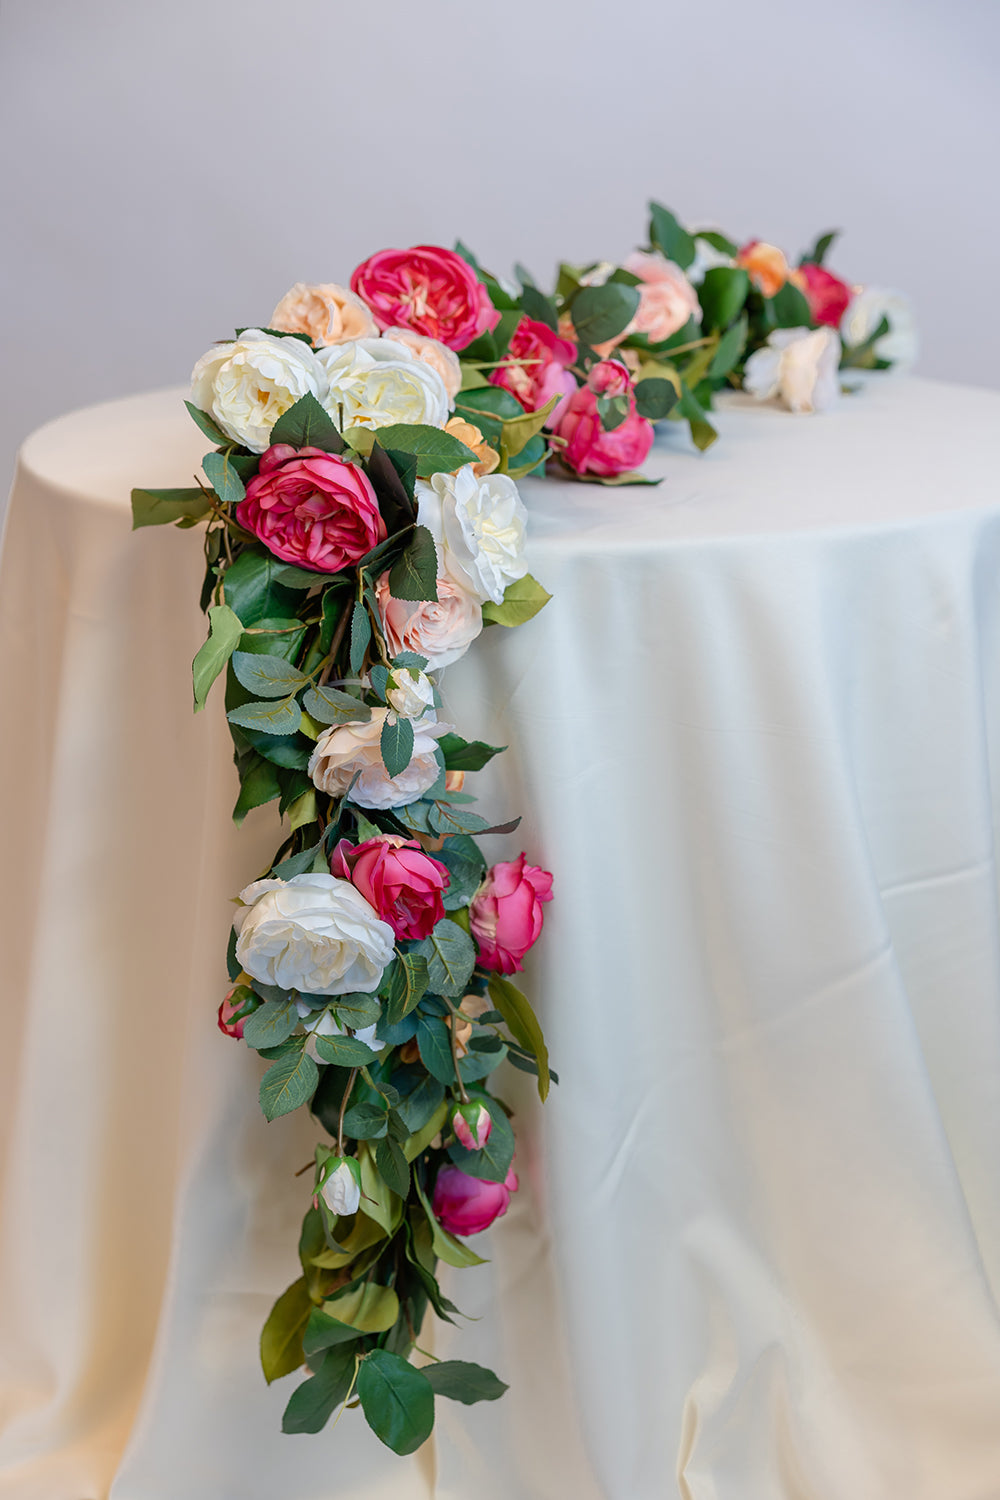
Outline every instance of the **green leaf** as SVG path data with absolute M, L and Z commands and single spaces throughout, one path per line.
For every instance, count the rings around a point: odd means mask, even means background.
M 666 257 L 685 270 L 691 265 L 695 258 L 696 250 L 694 239 L 680 224 L 672 212 L 656 202 L 650 202 L 650 239 L 655 248 L 659 248 Z
M 402 1219 L 403 1205 L 398 1195 L 393 1194 L 377 1169 L 371 1148 L 366 1142 L 359 1147 L 357 1154 L 361 1169 L 361 1189 L 364 1212 L 366 1216 L 384 1229 L 388 1236 L 394 1234 Z
M 241 788 L 233 813 L 233 820 L 236 826 L 240 826 L 248 812 L 271 801 L 280 796 L 281 788 L 277 778 L 276 767 L 256 755 L 249 768 L 241 773 Z
M 208 693 L 217 676 L 224 670 L 229 659 L 239 642 L 243 631 L 242 622 L 227 605 L 210 606 L 208 611 L 209 623 L 209 635 L 194 658 L 192 669 L 195 712 L 200 711 L 205 705 Z
M 446 838 L 443 848 L 433 856 L 447 866 L 450 877 L 448 887 L 443 896 L 443 902 L 446 910 L 454 910 L 469 904 L 482 880 L 486 868 L 484 858 L 472 839 L 465 834 Z
M 423 1153 L 443 1128 L 448 1114 L 448 1106 L 443 1101 L 424 1124 L 403 1142 L 402 1149 L 407 1161 L 412 1163 Z M 437 1080 L 427 1078 L 428 1084 L 436 1084 L 440 1087 Z
M 803 293 L 790 281 L 786 281 L 773 298 L 766 300 L 765 305 L 771 311 L 777 328 L 809 327 L 813 324 L 808 302 Z
M 603 286 L 581 287 L 573 299 L 571 306 L 571 314 L 575 332 L 580 341 L 592 347 L 605 342 L 623 332 L 631 321 L 639 305 L 640 293 L 636 288 L 618 283 L 609 283 Z
M 277 655 L 288 661 L 294 661 L 304 638 L 307 626 L 297 619 L 291 619 L 264 617 L 245 629 L 240 645 L 241 651 L 262 655 Z
M 437 1395 L 469 1405 L 482 1401 L 495 1400 L 502 1396 L 508 1388 L 490 1369 L 468 1361 L 451 1360 L 437 1362 L 424 1367 L 423 1372 Z
M 260 1339 L 260 1356 L 265 1379 L 269 1383 L 290 1373 L 304 1362 L 303 1335 L 313 1305 L 308 1293 L 306 1281 L 303 1276 L 291 1285 L 276 1301 L 265 1323 Z
M 750 287 L 748 272 L 740 268 L 715 267 L 707 271 L 698 293 L 705 329 L 726 329 L 739 314 L 746 300 Z
M 434 1421 L 434 1392 L 426 1376 L 398 1356 L 383 1349 L 375 1349 L 363 1360 L 358 1381 L 358 1392 L 365 1417 L 369 1425 L 382 1442 L 397 1454 L 405 1455 L 416 1451 L 430 1435 Z
M 503 422 L 523 415 L 524 409 L 514 396 L 502 387 L 487 384 L 473 390 L 463 390 L 455 401 L 456 414 L 475 425 L 489 442 L 495 445 L 500 441 Z
M 708 372 L 710 379 L 717 379 L 725 376 L 738 362 L 743 352 L 747 340 L 748 321 L 745 313 L 722 337 L 714 353 Z
M 324 1062 L 347 1068 L 367 1066 L 378 1058 L 378 1054 L 355 1037 L 344 1035 L 334 1035 L 326 1036 L 316 1035 L 314 1039 L 315 1048 Z
M 699 451 L 704 451 L 716 441 L 717 433 L 708 421 L 703 409 L 685 381 L 682 385 L 682 396 L 675 409 L 676 414 L 689 422 L 692 441 Z
M 462 997 L 475 964 L 475 946 L 467 933 L 452 920 L 446 918 L 437 923 L 429 937 L 416 944 L 413 951 L 423 955 L 427 960 L 429 989 L 434 993 L 453 998 Z
M 409 1192 L 410 1180 L 409 1163 L 399 1143 L 388 1137 L 378 1141 L 375 1152 L 376 1164 L 383 1178 L 392 1190 L 405 1200 Z
M 826 232 L 818 237 L 812 249 L 802 257 L 800 264 L 809 263 L 819 266 L 823 265 L 827 254 L 840 234 L 840 230 Z
M 364 662 L 364 657 L 372 635 L 370 620 L 363 601 L 358 599 L 353 608 L 350 631 L 350 665 L 353 673 L 360 673 Z
M 306 769 L 311 753 L 310 747 L 296 734 L 283 736 L 278 736 L 243 726 L 239 731 L 257 753 L 273 764 L 288 769 Z
M 350 1391 L 356 1366 L 356 1352 L 348 1346 L 329 1349 L 313 1375 L 293 1391 L 282 1418 L 282 1431 L 287 1434 L 319 1432 L 340 1403 L 346 1399 Z
M 245 485 L 231 462 L 229 453 L 219 453 L 212 451 L 204 457 L 202 467 L 213 489 L 223 503 L 235 505 L 245 498 Z
M 523 285 L 520 299 L 523 310 L 526 316 L 549 327 L 553 332 L 558 332 L 558 313 L 554 301 L 545 295 L 532 283 L 527 282 Z
M 436 547 L 431 533 L 425 526 L 417 525 L 410 544 L 393 566 L 389 575 L 389 591 L 393 598 L 406 601 L 436 601 L 438 561 Z
M 708 230 L 695 231 L 695 239 L 704 241 L 720 253 L 734 258 L 738 252 L 738 245 L 719 232 Z
M 414 1175 L 414 1186 L 431 1232 L 433 1253 L 447 1264 L 460 1268 L 464 1268 L 486 1263 L 485 1259 L 479 1256 L 460 1240 L 443 1229 L 435 1216 L 431 1205 L 421 1185 L 419 1178 Z
M 268 1121 L 291 1112 L 308 1102 L 315 1090 L 319 1080 L 319 1073 L 316 1063 L 308 1053 L 304 1051 L 295 1056 L 287 1056 L 274 1063 L 261 1080 L 259 1095 L 262 1110 Z
M 192 402 L 185 400 L 184 404 L 192 418 L 203 433 L 214 443 L 218 445 L 230 445 L 232 441 L 221 429 L 207 412 L 194 406 Z
M 388 1123 L 386 1111 L 378 1106 L 370 1103 L 362 1102 L 346 1110 L 344 1118 L 344 1130 L 346 1135 L 356 1140 L 371 1140 L 380 1138 L 386 1134 Z
M 416 1038 L 421 1059 L 430 1074 L 444 1085 L 453 1082 L 455 1077 L 455 1067 L 452 1055 L 449 1029 L 441 1019 L 421 1015 L 418 1020 Z
M 304 674 L 281 657 L 271 654 L 249 653 L 238 651 L 233 655 L 233 669 L 238 680 L 249 691 L 262 698 L 286 697 L 300 688 L 307 680 Z
M 336 575 L 307 569 L 288 564 L 284 564 L 276 570 L 275 577 L 280 584 L 297 591 L 304 591 L 320 586 L 337 588 L 345 586 L 348 581 L 343 575 Z
M 333 1316 L 315 1306 L 310 1313 L 303 1339 L 303 1348 L 306 1358 L 329 1348 L 343 1347 L 356 1341 L 362 1335 L 360 1330 L 342 1319 Z
M 301 724 L 301 709 L 293 697 L 282 700 L 253 701 L 230 710 L 226 717 L 231 723 L 270 734 L 287 736 L 296 732 Z
M 420 1071 L 418 1084 L 401 1099 L 397 1108 L 397 1112 L 410 1132 L 416 1134 L 423 1130 L 436 1115 L 444 1101 L 444 1087 L 440 1081 Z
M 534 617 L 552 597 L 529 573 L 509 584 L 505 592 L 503 601 L 498 605 L 488 600 L 483 606 L 484 621 L 511 627 L 522 624 Z
M 678 394 L 672 382 L 665 379 L 654 377 L 640 380 L 634 387 L 637 411 L 640 416 L 653 421 L 658 421 L 665 417 L 677 402 Z
M 553 411 L 561 398 L 556 394 L 544 406 L 532 412 L 522 412 L 518 417 L 503 421 L 501 440 L 506 449 L 508 458 L 515 457 L 523 451 L 534 437 L 542 431 Z
M 503 752 L 507 747 L 492 746 L 480 741 L 467 741 L 452 732 L 439 737 L 438 744 L 443 753 L 446 769 L 450 770 L 479 771 L 496 755 Z
M 340 1330 L 346 1326 L 356 1335 L 360 1332 L 375 1333 L 388 1331 L 399 1317 L 399 1303 L 396 1293 L 392 1289 L 373 1283 L 360 1283 L 345 1288 L 324 1302 L 322 1309 L 315 1308 L 310 1316 L 303 1342 L 304 1351 L 307 1357 L 318 1351 L 344 1342 Z
M 331 1005 L 340 1024 L 355 1030 L 363 1029 L 378 1022 L 381 1015 L 381 1009 L 378 999 L 372 994 L 354 993 L 342 996 L 331 997 L 317 997 L 320 1005 Z
M 477 459 L 477 455 L 450 434 L 439 428 L 421 424 L 391 424 L 380 428 L 377 435 L 380 445 L 395 452 L 411 454 L 415 459 L 417 476 L 426 479 L 438 472 L 451 472 Z
M 387 775 L 391 778 L 401 775 L 409 765 L 412 758 L 414 741 L 414 732 L 411 720 L 403 716 L 388 714 L 383 722 L 380 738 L 380 747 L 382 759 Z
M 386 1025 L 397 1024 L 416 1007 L 428 987 L 428 967 L 426 958 L 421 954 L 407 953 L 395 959 L 390 969 L 384 1016 Z
M 270 433 L 270 444 L 286 443 L 296 448 L 314 447 L 329 453 L 339 454 L 343 451 L 344 443 L 334 423 L 314 395 L 307 393 L 276 421 Z
M 148 526 L 172 523 L 183 518 L 197 521 L 211 512 L 211 501 L 208 495 L 200 489 L 181 488 L 154 490 L 136 488 L 131 491 L 132 523 L 133 530 Z
M 295 1031 L 299 1021 L 299 1016 L 294 1000 L 289 999 L 285 1001 L 267 1001 L 248 1018 L 244 1026 L 244 1039 L 250 1047 L 256 1049 L 278 1046 Z
M 549 1089 L 548 1053 L 541 1027 L 530 1004 L 521 991 L 504 976 L 494 973 L 489 976 L 488 992 L 496 1008 L 502 1015 L 514 1038 L 533 1054 L 539 1066 L 538 1089 L 540 1097 L 544 1102 Z
M 350 695 L 331 687 L 324 685 L 310 689 L 303 697 L 303 706 L 312 718 L 324 724 L 343 723 L 368 723 L 371 718 L 371 708 Z
M 295 591 L 281 585 L 277 576 L 284 565 L 271 555 L 254 548 L 247 548 L 226 571 L 223 582 L 224 601 L 239 617 L 245 626 L 250 626 L 265 618 L 295 618 L 298 602 Z

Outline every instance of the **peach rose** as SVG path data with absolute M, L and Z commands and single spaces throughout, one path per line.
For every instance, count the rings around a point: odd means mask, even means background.
M 659 253 L 647 253 L 635 251 L 624 260 L 624 268 L 640 278 L 640 304 L 627 332 L 644 332 L 652 343 L 665 341 L 682 329 L 691 318 L 700 319 L 701 309 L 695 289 L 682 269 Z
M 792 272 L 782 251 L 773 245 L 753 239 L 741 248 L 736 258 L 736 265 L 746 270 L 752 282 L 765 297 L 774 297 L 788 280 L 798 283 L 797 275 Z
M 440 375 L 444 384 L 450 401 L 454 401 L 462 382 L 461 364 L 456 354 L 439 340 L 401 327 L 395 327 L 384 330 L 384 337 L 403 344 L 411 349 L 416 358 L 426 363 Z
M 498 467 L 500 460 L 499 454 L 487 444 L 481 432 L 475 425 L 457 416 L 450 419 L 443 429 L 477 454 L 477 462 L 472 466 L 474 474 L 478 477 L 484 477 L 492 472 Z
M 383 573 L 376 583 L 375 590 L 385 641 L 391 658 L 406 650 L 426 657 L 428 672 L 440 669 L 463 657 L 471 642 L 483 631 L 482 606 L 476 597 L 444 576 L 437 579 L 437 601 L 405 601 L 395 599 L 390 593 L 388 573 Z
M 377 335 L 378 330 L 369 309 L 353 292 L 337 284 L 310 284 L 298 282 L 279 302 L 272 315 L 269 326 L 287 332 L 306 333 L 317 348 Z

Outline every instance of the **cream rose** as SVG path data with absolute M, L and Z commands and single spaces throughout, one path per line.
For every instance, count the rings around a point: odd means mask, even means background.
M 527 570 L 524 554 L 527 514 L 514 482 L 506 475 L 494 474 L 479 478 L 472 464 L 466 464 L 454 474 L 435 474 L 429 482 L 417 481 L 418 521 L 430 531 L 438 550 L 439 571 L 482 601 L 502 602 L 507 584 L 524 576 Z
M 389 673 L 386 691 L 386 702 L 395 713 L 408 718 L 420 718 L 429 710 L 434 710 L 434 685 L 425 673 L 414 668 L 401 667 Z
M 296 875 L 287 881 L 273 878 L 255 881 L 240 893 L 243 906 L 234 919 L 237 936 L 236 955 L 245 972 L 264 983 L 309 994 L 332 995 L 375 991 L 394 952 L 394 930 L 380 919 L 365 898 L 347 881 L 320 873 Z
M 338 345 L 347 341 L 377 336 L 378 329 L 369 309 L 352 291 L 334 283 L 312 284 L 297 282 L 280 300 L 270 320 L 271 328 L 307 334 L 317 347 Z
M 354 781 L 351 800 L 361 807 L 388 809 L 404 805 L 421 797 L 438 779 L 440 768 L 436 753 L 436 738 L 452 726 L 437 723 L 431 713 L 413 722 L 414 744 L 411 759 L 405 770 L 393 779 L 388 776 L 381 755 L 380 740 L 383 725 L 390 711 L 384 708 L 375 708 L 368 723 L 351 723 L 333 726 L 320 734 L 308 765 L 308 772 L 317 787 L 332 796 L 344 796 Z
M 463 375 L 460 360 L 453 350 L 438 340 L 405 328 L 388 328 L 384 332 L 385 339 L 403 344 L 410 349 L 416 358 L 425 362 L 440 375 L 449 399 L 450 406 L 461 387 Z
M 756 351 L 746 362 L 743 387 L 759 401 L 779 397 L 790 410 L 797 413 L 817 412 L 829 408 L 839 397 L 839 364 L 841 353 L 840 338 L 831 328 L 825 327 L 812 331 L 799 328 L 777 330 L 769 336 L 768 345 Z
M 407 345 L 391 339 L 363 339 L 322 350 L 317 355 L 328 380 L 327 409 L 340 425 L 342 409 L 344 429 L 355 425 L 375 429 L 384 425 L 399 423 L 443 426 L 448 415 L 450 403 L 442 378 L 429 364 L 419 359 Z
M 872 286 L 858 289 L 843 316 L 840 329 L 844 343 L 849 349 L 865 342 L 874 332 L 884 317 L 889 322 L 889 331 L 874 343 L 873 356 L 891 362 L 895 368 L 908 369 L 915 361 L 919 351 L 919 342 L 912 305 L 903 293 L 891 289 Z
M 684 327 L 691 318 L 700 319 L 701 309 L 695 289 L 681 268 L 658 252 L 649 253 L 637 251 L 626 257 L 624 268 L 640 278 L 640 304 L 627 331 L 644 333 L 653 344 L 668 339 Z
M 384 635 L 390 656 L 394 656 L 403 651 L 411 651 L 425 657 L 430 670 L 439 670 L 459 659 L 483 629 L 482 611 L 479 599 L 445 575 L 437 578 L 437 600 L 412 602 L 394 599 L 390 591 L 387 572 L 377 580 L 375 591 Z
M 228 437 L 256 452 L 263 452 L 269 445 L 270 431 L 277 419 L 304 395 L 309 394 L 324 402 L 328 390 L 325 373 L 315 354 L 301 340 L 270 335 L 257 330 L 246 330 L 238 340 L 212 348 L 197 362 L 192 373 L 191 402 L 209 413 Z

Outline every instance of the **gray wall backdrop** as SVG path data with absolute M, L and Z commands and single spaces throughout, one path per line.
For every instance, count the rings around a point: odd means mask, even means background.
M 543 277 L 559 258 L 619 257 L 643 236 L 645 200 L 656 195 L 684 218 L 774 240 L 795 253 L 820 229 L 847 231 L 832 263 L 843 275 L 902 286 L 916 302 L 923 333 L 922 373 L 970 383 L 1000 385 L 997 247 L 1000 242 L 1000 7 L 995 0 L 727 0 L 504 0 L 267 0 L 3 0 L 0 12 L 0 219 L 2 226 L 4 387 L 0 410 L 0 494 L 20 439 L 38 423 L 76 406 L 185 379 L 196 356 L 235 325 L 263 320 L 293 280 L 345 280 L 358 260 L 381 246 L 464 239 L 497 271 L 520 259 Z

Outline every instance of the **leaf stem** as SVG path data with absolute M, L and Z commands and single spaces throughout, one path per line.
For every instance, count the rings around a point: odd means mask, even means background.
M 459 1094 L 462 1103 L 469 1103 L 469 1097 L 460 1073 L 457 1046 L 457 1037 L 455 1023 L 460 1013 L 449 1000 L 452 1013 L 450 1019 L 452 1023 L 449 1027 L 450 1042 L 454 1071 Z

